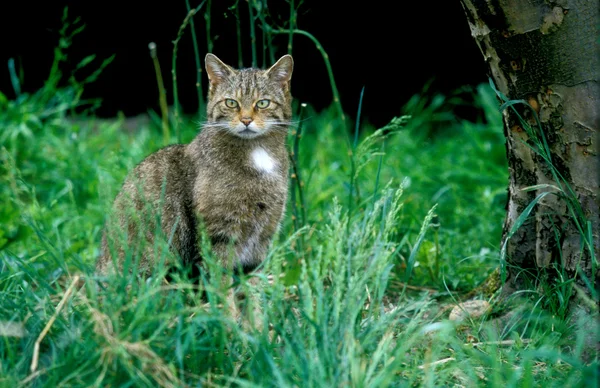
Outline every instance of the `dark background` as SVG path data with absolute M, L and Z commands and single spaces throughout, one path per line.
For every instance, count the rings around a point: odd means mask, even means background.
M 399 115 L 404 104 L 430 81 L 428 93 L 442 92 L 448 94 L 465 85 L 476 85 L 487 80 L 485 63 L 471 36 L 465 16 L 459 1 L 373 1 L 365 2 L 304 0 L 299 8 L 298 27 L 312 33 L 322 44 L 329 55 L 344 108 L 351 116 L 355 115 L 361 88 L 365 86 L 363 115 L 376 125 L 385 125 L 394 115 Z M 79 17 L 86 28 L 75 37 L 62 70 L 67 76 L 75 65 L 87 55 L 97 54 L 97 63 L 115 53 L 115 59 L 95 83 L 87 86 L 85 97 L 101 97 L 104 103 L 96 113 L 100 116 L 115 116 L 120 110 L 129 117 L 152 109 L 158 111 L 158 94 L 153 65 L 149 55 L 148 42 L 156 42 L 170 105 L 172 101 L 171 61 L 172 43 L 187 12 L 184 0 L 156 2 L 106 0 L 101 2 L 56 0 L 43 2 L 3 1 L 0 7 L 0 90 L 10 98 L 14 97 L 7 65 L 8 58 L 14 58 L 18 69 L 23 69 L 23 91 L 32 92 L 41 87 L 50 70 L 54 49 L 58 43 L 64 6 L 69 6 L 69 21 Z M 292 91 L 296 99 L 321 109 L 329 105 L 332 99 L 327 73 L 320 54 L 306 37 L 296 36 L 294 40 L 295 71 L 293 76 Z M 232 7 L 236 0 L 213 0 L 211 16 L 214 53 L 227 63 L 237 67 L 236 17 Z M 180 100 L 186 113 L 194 113 L 197 106 L 194 56 L 189 28 L 180 42 L 177 66 Z M 244 65 L 249 66 L 251 62 L 248 5 L 247 1 L 239 0 L 241 26 L 244 37 Z M 268 0 L 272 24 L 283 25 L 289 14 L 289 4 L 283 0 Z M 195 18 L 201 58 L 207 51 L 203 9 Z M 286 53 L 287 35 L 275 38 L 277 57 Z M 473 119 L 479 113 L 467 110 L 459 113 Z M 259 66 L 262 65 L 262 52 L 258 49 Z M 192 0 L 191 7 L 197 6 L 201 2 Z M 261 31 L 257 24 L 259 42 Z

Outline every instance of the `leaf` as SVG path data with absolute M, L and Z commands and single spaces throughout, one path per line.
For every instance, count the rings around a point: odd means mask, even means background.
M 508 101 L 509 99 L 501 92 L 497 89 L 495 84 L 492 78 L 490 76 L 489 81 L 489 83 L 491 87 L 499 98 L 503 101 Z
M 509 107 L 519 104 L 521 104 L 529 106 L 529 104 L 524 100 L 510 100 L 505 102 L 500 106 L 499 110 L 502 111 L 508 108 Z
M 81 60 L 76 66 L 75 71 L 76 71 L 85 67 L 88 65 L 95 59 L 96 55 L 94 54 L 92 55 L 90 55 Z
M 511 228 L 503 244 L 501 252 L 501 257 L 504 261 L 505 258 L 507 244 L 510 239 L 519 228 L 524 224 L 532 210 L 539 201 L 547 195 L 553 193 L 549 192 L 542 192 L 531 202 L 519 216 L 514 223 Z
M 17 97 L 21 94 L 21 87 L 20 82 L 15 69 L 14 58 L 10 58 L 8 61 L 8 65 L 11 82 L 14 90 Z
M 412 273 L 412 270 L 414 266 L 416 256 L 423 241 L 432 219 L 434 215 L 434 211 L 437 206 L 436 203 L 430 210 L 424 220 L 419 234 L 416 242 L 412 249 L 407 262 L 406 273 L 404 279 L 405 287 Z
M 559 192 L 563 192 L 563 190 L 556 186 L 551 184 L 539 184 L 537 185 L 529 186 L 521 189 L 521 191 L 527 192 L 531 191 L 535 191 L 537 190 L 546 188 L 547 189 L 551 189 L 555 190 Z
M 113 55 L 105 59 L 101 64 L 97 70 L 96 70 L 83 81 L 84 85 L 86 83 L 91 83 L 96 81 L 98 77 L 107 66 L 114 60 L 115 56 L 114 53 Z

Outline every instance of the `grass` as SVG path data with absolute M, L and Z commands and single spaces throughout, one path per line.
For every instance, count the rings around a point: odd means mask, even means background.
M 447 289 L 454 292 L 471 289 L 497 266 L 506 177 L 499 119 L 486 124 L 455 121 L 450 130 L 463 141 L 457 142 L 442 132 L 426 143 L 419 135 L 425 117 L 434 117 L 427 106 L 402 128 L 387 135 L 380 168 L 380 187 L 376 190 L 372 179 L 378 168 L 380 139 L 367 127 L 357 149 L 357 202 L 350 221 L 348 217 L 349 164 L 335 125 L 336 109 L 307 113 L 298 159 L 305 181 L 307 225 L 294 234 L 291 219 L 287 217 L 279 240 L 275 243 L 261 277 L 271 274 L 277 280 L 263 287 L 265 321 L 273 325 L 245 331 L 214 303 L 207 305 L 196 297 L 184 279 L 165 287 L 159 281 L 140 283 L 126 276 L 109 279 L 105 291 L 94 281 L 92 266 L 97 254 L 104 214 L 127 172 L 146 155 L 162 146 L 160 126 L 143 128 L 132 134 L 122 132 L 119 121 L 71 123 L 62 112 L 23 133 L 29 122 L 16 122 L 3 112 L 2 195 L 2 241 L 0 321 L 23 325 L 27 335 L 0 338 L 1 385 L 88 386 L 95 385 L 173 386 L 198 385 L 286 386 L 483 385 L 582 385 L 596 377 L 597 364 L 586 365 L 576 350 L 560 350 L 569 328 L 536 308 L 495 332 L 481 319 L 458 325 L 439 315 Z M 85 287 L 71 295 L 41 344 L 41 355 L 36 374 L 29 371 L 34 343 L 55 310 L 75 272 L 88 278 Z M 434 289 L 435 293 L 400 292 L 409 264 L 412 268 L 409 284 Z M 11 100 L 2 112 L 41 110 Z M 468 344 L 472 337 L 482 341 L 515 340 L 510 346 Z M 303 237 L 305 261 L 295 262 L 296 242 Z M 210 299 L 223 293 L 218 286 L 205 285 Z M 483 105 L 492 95 L 484 85 L 478 91 Z M 186 126 L 183 135 L 186 141 L 194 137 L 195 126 Z M 433 204 L 438 227 L 431 226 Z
M 289 135 L 301 181 L 303 208 L 295 208 L 291 201 L 284 223 L 254 287 L 241 278 L 239 287 L 259 293 L 262 323 L 250 328 L 239 324 L 219 304 L 226 290 L 206 276 L 200 286 L 207 298 L 202 300 L 184 275 L 167 285 L 160 281 L 165 270 L 159 268 L 154 278 L 141 282 L 129 274 L 100 279 L 93 272 L 106 213 L 127 172 L 149 154 L 165 145 L 160 121 L 131 132 L 122 131 L 123 119 L 99 120 L 90 115 L 74 121 L 71 114 L 86 103 L 79 98 L 84 81 L 58 88 L 58 64 L 45 87 L 31 95 L 20 93 L 15 101 L 0 96 L 0 386 L 278 386 L 321 387 L 342 386 L 589 386 L 598 380 L 598 361 L 584 357 L 583 344 L 591 331 L 583 323 L 563 321 L 543 309 L 534 290 L 508 318 L 495 293 L 475 295 L 493 306 L 484 316 L 460 322 L 447 320 L 449 308 L 499 266 L 507 182 L 507 170 L 500 113 L 492 89 L 483 84 L 472 91 L 486 119 L 475 123 L 457 119 L 452 112 L 460 103 L 455 97 L 426 93 L 414 96 L 391 124 L 379 130 L 363 122 L 353 154 L 348 154 L 345 118 L 340 117 L 339 104 L 318 113 L 308 106 L 302 110 L 302 137 Z M 179 135 L 185 143 L 191 140 L 199 130 L 193 120 L 181 120 Z M 71 287 L 75 276 L 83 276 L 86 284 L 80 289 Z M 36 341 L 40 345 L 38 366 L 31 368 Z M 219 270 L 205 250 L 211 271 Z M 170 134 L 169 143 L 176 142 L 176 134 Z M 293 221 L 291 214 L 306 214 Z

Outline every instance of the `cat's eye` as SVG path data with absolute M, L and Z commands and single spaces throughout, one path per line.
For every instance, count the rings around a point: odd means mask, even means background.
M 230 108 L 237 108 L 238 106 L 238 102 L 236 100 L 232 99 L 226 99 L 225 102 L 226 106 Z
M 263 109 L 267 108 L 270 104 L 270 100 L 266 99 L 262 99 L 264 100 L 260 100 L 256 103 L 256 107 L 262 109 Z

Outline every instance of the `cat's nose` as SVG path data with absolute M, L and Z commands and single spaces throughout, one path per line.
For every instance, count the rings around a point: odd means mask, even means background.
M 252 118 L 244 117 L 243 117 L 239 120 L 246 126 L 247 126 L 253 121 Z

